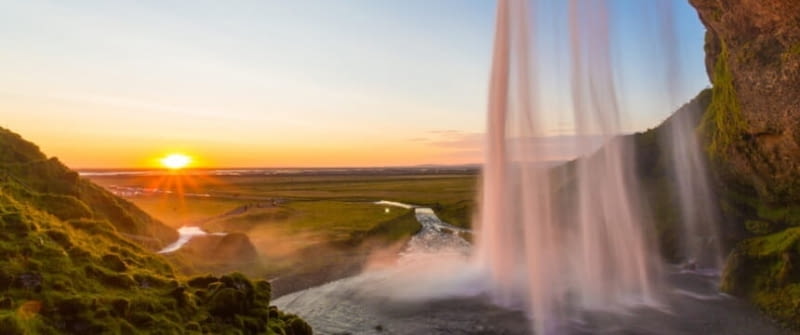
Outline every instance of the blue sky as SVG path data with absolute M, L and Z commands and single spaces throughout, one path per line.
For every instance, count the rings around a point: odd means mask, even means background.
M 157 156 L 177 150 L 197 156 L 208 166 L 297 166 L 392 165 L 477 162 L 480 158 L 480 134 L 485 128 L 486 101 L 494 21 L 494 2 L 473 0 L 221 1 L 0 1 L 0 124 L 38 143 L 49 155 L 56 155 L 73 167 L 148 166 Z M 662 92 L 646 84 L 654 81 L 648 67 L 660 52 L 642 29 L 658 16 L 634 0 L 618 0 L 612 6 L 614 21 L 620 92 L 626 102 L 627 131 L 639 130 L 654 126 L 668 115 L 668 108 L 654 108 Z M 685 101 L 708 84 L 703 66 L 703 28 L 689 4 L 675 1 L 681 65 L 684 73 L 676 104 Z M 564 31 L 542 29 L 542 34 L 556 41 Z M 554 127 L 553 134 L 569 133 L 569 125 L 563 121 Z

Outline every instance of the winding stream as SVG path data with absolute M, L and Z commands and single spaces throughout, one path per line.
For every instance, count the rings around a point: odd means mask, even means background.
M 226 233 L 212 233 L 210 234 L 204 231 L 200 227 L 192 226 L 184 226 L 178 229 L 179 237 L 176 241 L 168 245 L 158 252 L 162 254 L 165 253 L 170 253 L 178 250 L 191 240 L 193 238 L 199 236 L 213 235 L 218 236 L 224 236 Z

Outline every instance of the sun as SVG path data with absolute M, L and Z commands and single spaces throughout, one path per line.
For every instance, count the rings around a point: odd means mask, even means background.
M 192 162 L 192 158 L 186 155 L 178 153 L 174 153 L 168 155 L 161 159 L 161 164 L 165 167 L 169 169 L 176 170 L 184 168 Z

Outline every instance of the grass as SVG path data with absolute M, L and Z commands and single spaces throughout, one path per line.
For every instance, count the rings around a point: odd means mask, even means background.
M 88 220 L 64 221 L 38 209 L 35 203 L 16 200 L 13 195 L 0 190 L 0 227 L 4 233 L 0 239 L 0 286 L 7 300 L 0 310 L 0 334 L 49 333 L 128 333 L 133 334 L 201 332 L 222 333 L 235 333 L 239 330 L 245 330 L 249 333 L 266 333 L 269 324 L 280 330 L 289 326 L 285 322 L 295 322 L 294 317 L 275 312 L 275 320 L 269 320 L 269 284 L 264 281 L 253 282 L 240 275 L 218 278 L 219 286 L 187 289 L 184 278 L 174 272 L 165 259 L 146 250 L 122 237 L 107 220 Z M 222 298 L 228 295 L 237 299 Z
M 173 196 L 154 196 L 150 197 L 141 197 L 129 199 L 137 206 L 159 220 L 172 227 L 177 228 L 187 225 L 192 225 L 196 223 L 224 213 L 231 210 L 248 203 L 248 201 L 238 200 L 218 199 L 196 198 L 187 198 L 183 199 Z
M 387 232 L 385 238 L 397 241 L 397 231 L 408 233 L 407 238 L 416 230 L 405 226 L 401 229 L 376 228 L 411 212 L 401 208 L 374 205 L 374 201 L 387 200 L 432 207 L 443 220 L 458 226 L 469 227 L 473 211 L 477 174 L 416 175 L 396 175 L 353 174 L 349 175 L 255 176 L 205 176 L 181 177 L 185 192 L 211 194 L 211 197 L 184 197 L 162 194 L 127 198 L 151 215 L 174 227 L 190 224 L 200 225 L 209 231 L 236 232 L 247 233 L 262 254 L 274 260 L 313 245 L 335 243 L 356 245 L 364 236 L 384 238 L 376 232 Z M 145 188 L 161 185 L 162 189 L 175 191 L 179 189 L 174 181 L 165 181 L 163 176 L 98 176 L 91 179 L 100 185 Z M 294 263 L 281 260 L 285 265 Z
M 85 218 L 108 220 L 119 232 L 151 240 L 154 248 L 158 247 L 177 238 L 176 232 L 150 216 L 126 200 L 114 196 L 104 189 L 78 176 L 76 172 L 69 170 L 55 158 L 48 158 L 33 144 L 23 139 L 18 135 L 0 127 L 0 184 L 6 192 L 17 198 L 30 202 L 38 208 L 62 220 Z
M 293 202 L 286 205 L 294 214 L 282 222 L 290 232 L 323 234 L 332 240 L 342 240 L 350 238 L 354 232 L 367 232 L 382 222 L 392 220 L 411 211 L 407 209 L 386 207 L 366 202 L 318 201 L 304 201 L 302 202 Z
M 251 276 L 287 279 L 276 285 L 278 291 L 283 293 L 351 274 L 369 261 L 373 254 L 397 249 L 421 228 L 411 209 L 375 205 L 374 201 L 387 200 L 432 207 L 443 220 L 462 227 L 470 227 L 478 174 L 434 174 L 380 175 L 364 173 L 343 175 L 194 176 L 93 176 L 92 181 L 104 186 L 148 188 L 213 195 L 209 197 L 182 197 L 167 193 L 127 198 L 148 213 L 174 227 L 190 224 L 199 225 L 211 232 L 241 232 L 248 235 L 260 256 L 258 261 L 244 264 L 232 263 L 226 260 L 215 260 L 192 252 L 190 247 L 167 256 L 186 273 L 241 271 Z
M 248 231 L 261 224 L 268 224 L 274 227 L 285 226 L 288 233 L 303 233 L 316 232 L 337 239 L 343 238 L 354 232 L 367 231 L 382 222 L 404 214 L 401 208 L 373 205 L 374 201 L 387 200 L 432 207 L 443 220 L 458 226 L 469 227 L 474 206 L 477 178 L 477 174 L 423 175 L 366 175 L 317 176 L 251 176 L 195 177 L 190 192 L 213 194 L 210 198 L 167 196 L 163 195 L 131 197 L 127 199 L 153 216 L 174 227 L 207 221 L 203 225 L 213 231 Z M 161 177 L 101 176 L 91 179 L 101 185 L 147 188 L 157 183 Z M 248 204 L 271 203 L 268 199 L 282 199 L 276 207 L 257 208 L 228 217 L 213 219 Z
M 393 175 L 381 175 L 365 174 L 312 176 L 314 175 L 290 176 L 226 176 L 208 177 L 198 176 L 186 182 L 186 192 L 214 194 L 226 198 L 220 203 L 215 200 L 210 202 L 200 198 L 168 199 L 168 203 L 156 204 L 145 198 L 131 198 L 130 200 L 148 210 L 157 217 L 166 217 L 168 222 L 173 222 L 176 217 L 175 213 L 189 213 L 189 210 L 181 211 L 180 206 L 190 209 L 201 209 L 196 213 L 212 214 L 216 207 L 222 210 L 230 202 L 230 209 L 257 199 L 276 198 L 292 201 L 325 200 L 350 201 L 368 201 L 388 200 L 439 208 L 445 211 L 452 211 L 450 223 L 461 226 L 469 226 L 469 214 L 472 210 L 478 177 L 474 172 L 469 174 Z M 150 187 L 161 184 L 168 185 L 157 176 L 96 176 L 91 177 L 92 181 L 104 186 Z M 178 201 L 184 201 L 183 206 Z

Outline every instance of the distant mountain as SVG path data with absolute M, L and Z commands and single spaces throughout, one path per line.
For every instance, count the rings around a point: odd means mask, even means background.
M 269 306 L 271 286 L 264 280 L 253 281 L 238 273 L 218 277 L 208 276 L 182 279 L 166 260 L 152 251 L 177 238 L 177 233 L 128 202 L 81 178 L 54 158 L 48 159 L 36 146 L 10 131 L 0 128 L 0 258 L 0 334 L 204 334 L 312 334 L 311 328 L 302 320 Z

